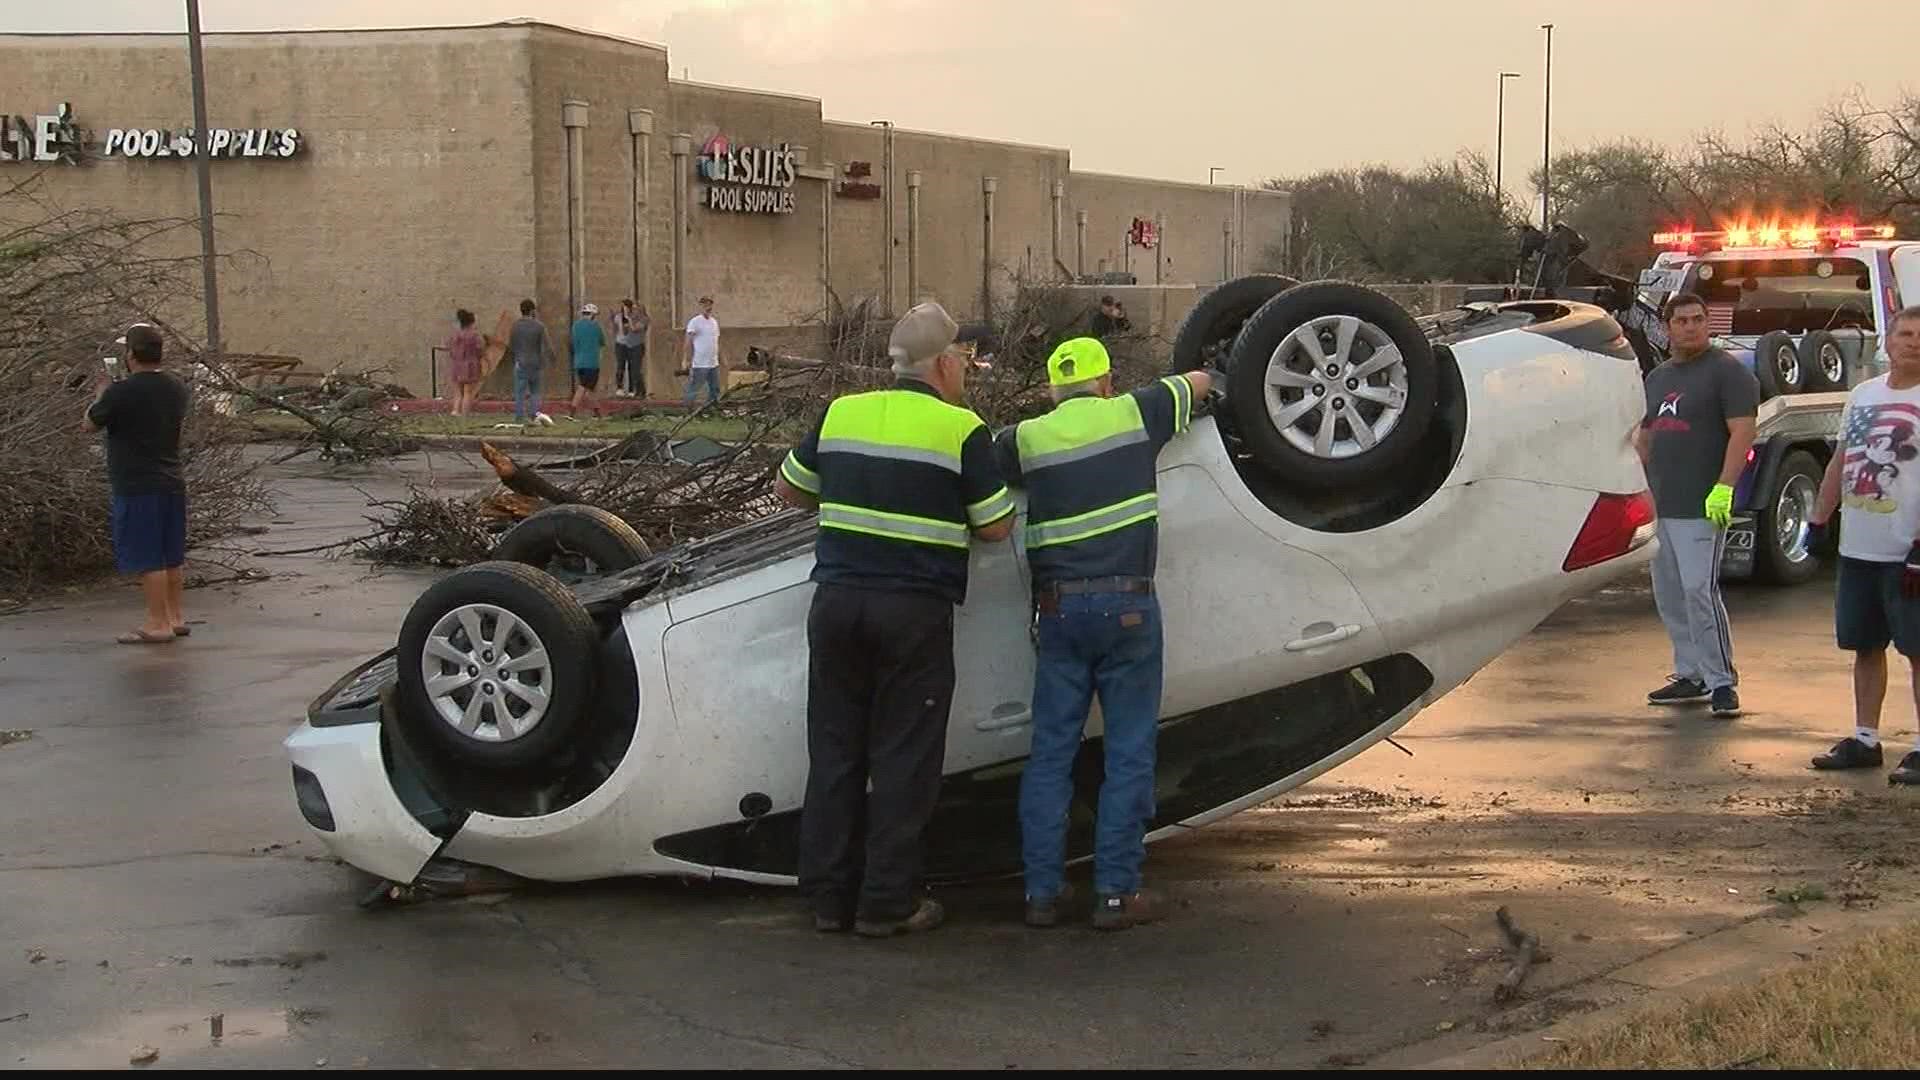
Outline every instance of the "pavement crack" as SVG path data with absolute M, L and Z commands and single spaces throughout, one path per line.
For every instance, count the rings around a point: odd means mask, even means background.
M 592 961 L 570 949 L 554 936 L 533 926 L 520 911 L 502 904 L 499 912 L 509 919 L 541 949 L 557 959 L 559 974 L 569 980 L 603 995 L 632 1000 L 654 1015 L 697 1031 L 764 1048 L 796 1051 L 817 1057 L 824 1062 L 847 1068 L 865 1068 L 858 1063 L 815 1046 L 739 1031 L 697 1019 L 666 1005 L 653 995 L 637 989 L 604 985 L 594 973 Z

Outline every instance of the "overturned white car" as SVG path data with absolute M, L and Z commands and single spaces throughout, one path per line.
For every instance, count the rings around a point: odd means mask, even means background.
M 1158 465 L 1166 664 L 1153 840 L 1265 801 L 1327 771 L 1388 736 L 1575 595 L 1591 591 L 1647 561 L 1653 514 L 1627 434 L 1642 410 L 1640 370 L 1616 323 L 1599 308 L 1557 301 L 1475 305 L 1415 320 L 1382 295 L 1356 286 L 1258 275 L 1211 290 L 1182 325 L 1173 360 L 1181 370 L 1226 350 L 1232 382 L 1225 407 L 1164 450 Z M 299 810 L 343 860 L 394 883 L 414 882 L 435 859 L 552 881 L 628 875 L 690 875 L 791 883 L 807 763 L 804 729 L 813 518 L 798 510 L 652 556 L 610 515 L 564 506 L 525 521 L 502 539 L 502 557 L 538 563 L 557 545 L 583 551 L 603 572 L 570 586 L 519 562 L 491 562 L 453 572 L 422 594 L 392 650 L 352 671 L 320 697 L 288 741 Z M 939 805 L 927 833 L 927 873 L 939 879 L 1019 871 L 1017 808 L 1033 670 L 1026 564 L 1017 528 L 1014 542 L 974 546 L 969 595 L 955 622 L 957 676 Z M 1102 757 L 1097 713 L 1082 745 L 1069 856 L 1088 856 Z

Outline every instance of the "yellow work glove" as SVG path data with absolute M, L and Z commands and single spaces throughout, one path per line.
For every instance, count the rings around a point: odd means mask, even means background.
M 1707 496 L 1704 506 L 1706 518 L 1718 527 L 1725 528 L 1731 523 L 1733 491 L 1731 486 L 1724 484 L 1716 484 Z

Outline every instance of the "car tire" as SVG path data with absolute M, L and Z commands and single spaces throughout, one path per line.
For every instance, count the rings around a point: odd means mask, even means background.
M 1241 440 L 1259 464 L 1291 484 L 1318 490 L 1376 484 L 1394 477 L 1398 465 L 1420 444 L 1437 407 L 1439 366 L 1426 335 L 1406 311 L 1385 295 L 1353 283 L 1327 281 L 1297 285 L 1267 302 L 1243 328 L 1233 348 L 1228 406 Z M 1318 360 L 1307 357 L 1308 343 L 1296 333 L 1310 327 Z M 1368 369 L 1390 346 L 1399 356 L 1376 370 Z M 1347 349 L 1338 347 L 1345 334 Z
M 1176 374 L 1211 366 L 1224 366 L 1230 356 L 1233 343 L 1248 320 L 1272 298 L 1299 284 L 1297 279 L 1275 274 L 1256 274 L 1226 281 L 1202 295 L 1182 320 L 1175 334 L 1171 357 L 1171 371 Z
M 1824 472 L 1814 457 L 1805 451 L 1792 451 L 1781 462 L 1755 516 L 1755 572 L 1761 580 L 1778 585 L 1796 585 L 1811 579 L 1819 571 L 1820 557 L 1807 546 L 1806 524 L 1813 510 Z
M 1823 330 L 1814 330 L 1805 335 L 1799 345 L 1799 354 L 1806 392 L 1830 392 L 1847 390 L 1847 382 L 1845 353 L 1835 335 Z
M 1753 354 L 1755 375 L 1760 387 L 1762 400 L 1803 392 L 1806 388 L 1806 369 L 1801 360 L 1800 353 L 1791 336 L 1783 331 L 1773 331 L 1761 336 L 1754 348 Z
M 497 542 L 490 557 L 537 568 L 565 581 L 618 572 L 644 561 L 651 553 L 647 544 L 626 521 L 601 508 L 575 504 L 562 504 L 543 509 L 513 526 Z
M 558 763 L 561 753 L 586 737 L 594 691 L 596 628 L 589 614 L 571 591 L 550 575 L 519 563 L 496 561 L 462 567 L 438 581 L 416 601 L 402 625 L 398 645 L 399 718 L 410 737 L 442 750 L 453 766 L 512 773 L 535 772 Z

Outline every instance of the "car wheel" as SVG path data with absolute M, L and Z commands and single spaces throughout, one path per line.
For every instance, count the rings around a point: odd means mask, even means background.
M 1754 371 L 1762 393 L 1762 399 L 1799 393 L 1806 389 L 1805 368 L 1801 361 L 1800 353 L 1791 336 L 1781 331 L 1772 331 L 1762 336 L 1754 347 Z
M 1171 354 L 1172 372 L 1176 374 L 1209 366 L 1224 365 L 1230 356 L 1233 344 L 1246 322 L 1269 300 L 1300 283 L 1295 279 L 1281 275 L 1255 274 L 1224 282 L 1201 297 L 1183 319 L 1176 333 Z
M 550 575 L 515 562 L 485 562 L 456 570 L 429 588 L 413 605 L 400 631 L 398 661 L 401 722 L 427 742 L 444 750 L 456 765 L 499 771 L 528 771 L 553 763 L 559 751 L 583 736 L 593 692 L 595 625 L 575 595 Z
M 1437 405 L 1438 365 L 1428 339 L 1411 317 L 1386 295 L 1351 283 L 1315 282 L 1294 287 L 1267 302 L 1243 328 L 1233 350 L 1228 404 L 1243 442 L 1262 466 L 1291 483 L 1323 490 L 1388 480 L 1425 433 Z
M 622 571 L 646 559 L 651 553 L 646 543 L 624 520 L 604 509 L 585 505 L 565 504 L 545 508 L 511 527 L 496 544 L 491 558 L 532 566 L 566 582 Z
M 1827 331 L 1817 330 L 1806 334 L 1799 346 L 1799 357 L 1806 390 L 1810 392 L 1844 391 L 1847 387 L 1845 356 L 1837 338 Z
M 1761 579 L 1775 584 L 1792 585 L 1809 580 L 1819 569 L 1819 556 L 1808 546 L 1807 525 L 1813 511 L 1823 472 L 1813 456 L 1803 451 L 1793 451 L 1784 459 L 1756 516 L 1755 526 L 1756 568 Z

